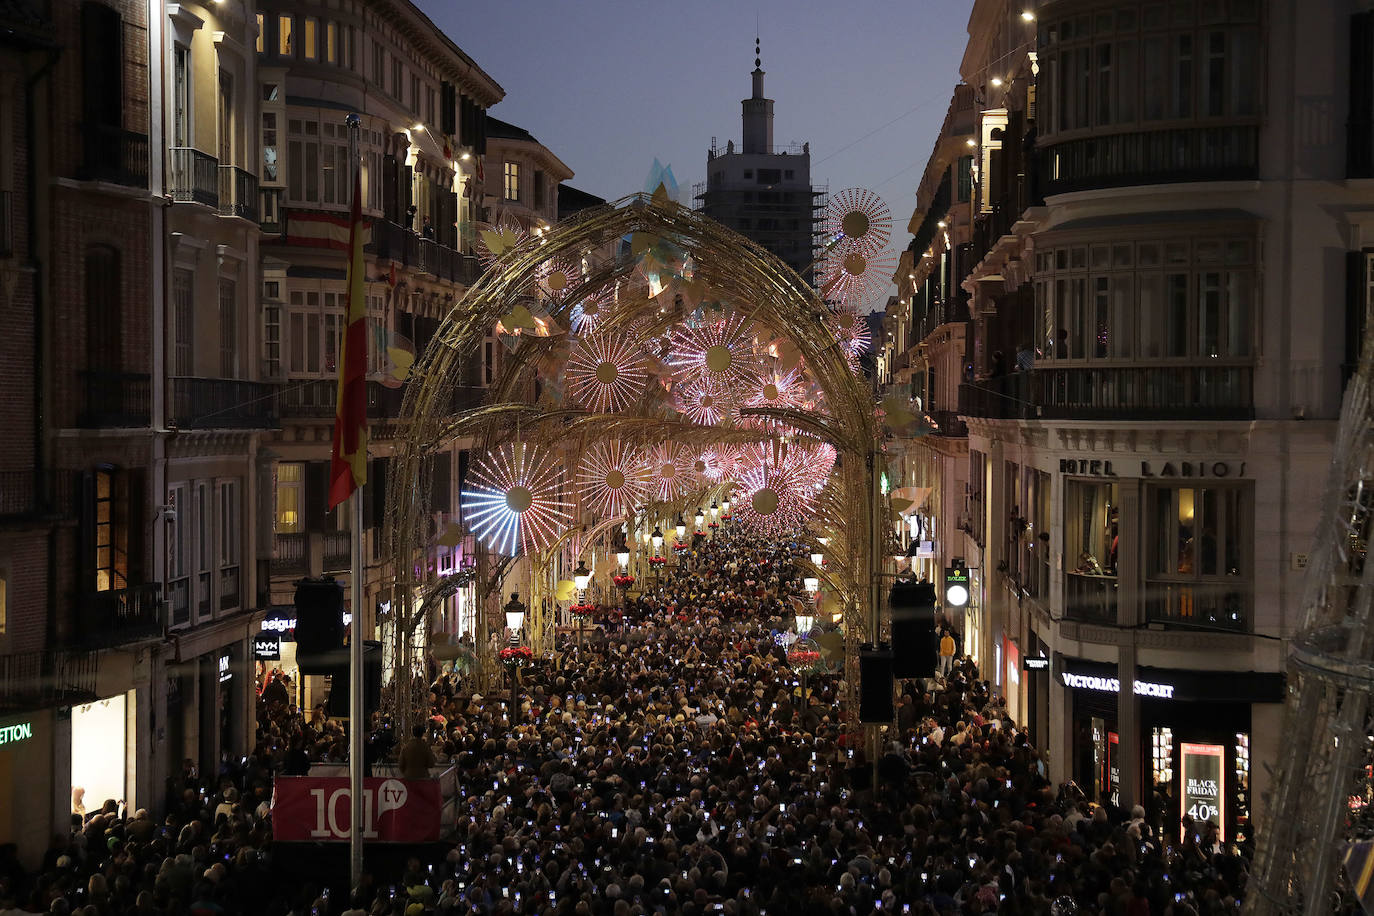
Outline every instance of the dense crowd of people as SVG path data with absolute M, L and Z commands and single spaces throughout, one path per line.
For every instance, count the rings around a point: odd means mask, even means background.
M 833 914 L 1215 914 L 1233 912 L 1246 883 L 1247 855 L 1221 844 L 1212 825 L 1165 824 L 1162 811 L 1119 811 L 1088 804 L 1072 784 L 1052 785 L 1045 761 L 968 659 L 942 662 L 940 677 L 901 682 L 896 719 L 876 760 L 847 738 L 838 672 L 812 675 L 803 690 L 777 634 L 790 628 L 794 599 L 803 595 L 795 545 L 722 533 L 625 603 L 623 613 L 582 645 L 571 639 L 554 660 L 523 671 L 519 710 L 510 709 L 508 691 L 483 696 L 458 675 L 431 667 L 431 723 L 414 741 L 371 740 L 369 758 L 400 754 L 407 770 L 432 762 L 457 769 L 460 798 L 447 840 L 384 872 L 378 865 L 350 896 L 342 873 L 333 892 L 284 871 L 281 845 L 273 845 L 270 800 L 274 775 L 307 773 L 313 760 L 346 760 L 346 736 L 340 723 L 275 702 L 261 704 L 257 748 L 245 763 L 204 779 L 190 764 L 170 784 L 165 819 L 120 812 L 114 802 L 75 820 L 34 873 L 0 856 L 0 912 L 158 915 L 250 913 L 325 916 L 530 913 L 570 916 Z

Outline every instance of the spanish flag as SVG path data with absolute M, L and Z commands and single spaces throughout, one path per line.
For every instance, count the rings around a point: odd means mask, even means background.
M 347 273 L 348 305 L 339 369 L 337 404 L 332 446 L 329 499 L 329 509 L 333 509 L 366 483 L 368 434 L 366 410 L 366 365 L 367 353 L 363 250 L 364 230 L 361 213 L 361 173 L 355 176 L 349 236 L 349 261 Z

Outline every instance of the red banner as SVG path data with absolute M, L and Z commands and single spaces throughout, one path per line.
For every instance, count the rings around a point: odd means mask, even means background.
M 348 777 L 276 777 L 272 802 L 273 836 L 277 841 L 332 842 L 349 840 L 351 818 L 351 795 Z M 368 777 L 364 783 L 364 839 L 373 842 L 415 843 L 437 841 L 440 836 L 441 793 L 438 780 L 403 780 L 392 778 Z

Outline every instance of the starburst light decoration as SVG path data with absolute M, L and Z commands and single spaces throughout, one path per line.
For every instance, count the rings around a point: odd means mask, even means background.
M 717 390 L 747 390 L 753 387 L 759 373 L 758 359 L 754 351 L 751 322 L 732 312 L 701 323 L 686 323 L 673 327 L 669 362 L 682 381 L 700 378 Z
M 561 303 L 571 294 L 573 290 L 582 284 L 582 275 L 578 267 L 565 259 L 552 259 L 540 265 L 537 276 L 540 289 L 549 300 Z
M 856 357 L 867 351 L 871 342 L 871 337 L 866 320 L 855 308 L 846 305 L 837 309 L 827 322 L 846 352 L 847 356 Z
M 564 480 L 564 471 L 558 458 L 550 452 L 519 442 L 503 446 L 476 461 L 471 470 L 461 503 L 469 528 L 494 551 L 507 557 L 541 549 L 554 541 L 562 528 L 571 523 L 570 504 L 561 498 Z
M 867 300 L 890 283 L 897 261 L 892 255 L 883 253 L 869 253 L 837 247 L 829 253 L 824 266 L 825 283 L 822 289 L 822 297 L 828 301 L 838 299 L 851 308 L 859 310 Z
M 594 332 L 609 314 L 614 304 L 613 291 L 607 287 L 601 287 L 577 303 L 570 309 L 568 318 L 571 329 L 576 335 L 586 335 Z
M 786 370 L 773 369 L 765 371 L 760 377 L 759 382 L 748 400 L 747 406 L 758 407 L 795 407 L 800 405 L 800 398 L 804 393 L 801 373 L 797 368 Z
M 691 484 L 692 460 L 684 448 L 674 442 L 663 442 L 653 447 L 647 454 L 645 465 L 649 473 L 651 494 L 660 501 L 671 502 L 680 498 Z
M 732 514 L 741 525 L 758 532 L 774 536 L 795 532 L 803 525 L 813 500 L 814 490 L 797 471 L 795 464 L 777 449 L 764 446 L 751 446 L 746 448 L 740 463 L 741 470 L 736 475 L 738 493 L 732 502 Z
M 642 392 L 648 375 L 645 366 L 632 337 L 593 335 L 579 339 L 567 363 L 567 373 L 572 397 L 589 410 L 599 413 L 620 412 L 629 407 Z
M 729 477 L 734 471 L 739 461 L 739 451 L 736 446 L 723 445 L 706 449 L 698 455 L 693 464 L 693 470 L 706 481 L 715 482 Z
M 697 377 L 679 386 L 674 392 L 678 410 L 694 423 L 705 426 L 714 426 L 719 424 L 728 410 L 730 403 L 728 392 L 719 390 L 704 378 Z
M 632 448 L 617 440 L 598 443 L 586 452 L 578 469 L 577 482 L 584 507 L 593 510 L 602 518 L 619 517 L 643 502 L 649 490 L 650 476 L 641 456 Z
M 830 196 L 825 215 L 825 235 L 837 240 L 836 247 L 848 251 L 857 251 L 863 254 L 876 254 L 886 246 L 891 238 L 892 218 L 886 203 L 876 194 L 861 188 L 850 188 Z

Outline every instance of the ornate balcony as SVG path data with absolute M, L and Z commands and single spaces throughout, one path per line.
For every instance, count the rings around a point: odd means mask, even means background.
M 85 124 L 83 128 L 84 141 L 83 162 L 77 176 L 83 180 L 106 181 L 132 187 L 148 188 L 149 175 L 149 143 L 147 135 L 104 124 Z
M 222 215 L 235 216 L 252 221 L 257 221 L 259 212 L 258 183 L 256 176 L 235 166 L 227 165 L 219 165 L 219 210 Z
M 277 427 L 275 386 L 269 383 L 242 380 L 184 377 L 170 378 L 168 410 L 169 422 L 183 429 L 264 429 Z
M 80 595 L 77 604 L 76 627 L 72 642 L 80 646 L 109 647 L 158 637 L 163 631 L 162 597 L 160 584 L 146 584 L 114 590 L 86 592 Z
M 960 385 L 959 415 L 995 419 L 1160 420 L 1253 420 L 1253 368 L 1248 366 L 1186 366 L 1098 367 L 1075 366 L 1036 369 Z
M 0 710 L 30 709 L 92 701 L 97 698 L 98 653 L 94 651 L 65 651 L 59 650 L 0 655 Z
M 190 201 L 218 208 L 220 197 L 219 165 L 216 158 L 193 148 L 185 147 L 174 147 L 169 150 L 170 180 L 173 198 L 178 201 Z
M 1258 126 L 1246 125 L 1197 127 L 1090 136 L 1048 143 L 1041 148 L 1042 185 L 1047 195 L 1092 189 L 1189 181 L 1248 180 L 1258 178 Z
M 147 427 L 150 421 L 150 376 L 145 373 L 126 373 L 99 371 L 83 371 L 81 375 L 84 387 L 83 408 L 78 418 L 78 425 L 83 428 L 116 428 Z

